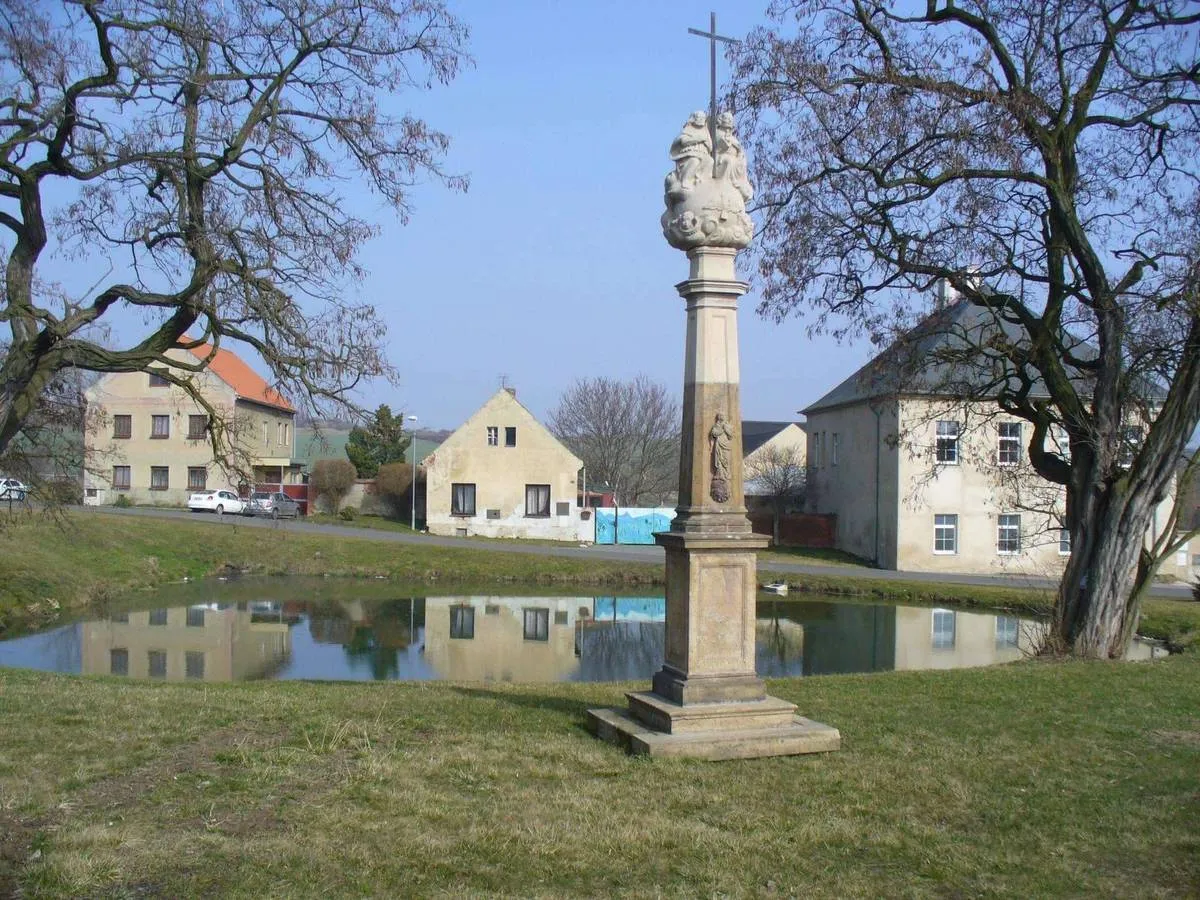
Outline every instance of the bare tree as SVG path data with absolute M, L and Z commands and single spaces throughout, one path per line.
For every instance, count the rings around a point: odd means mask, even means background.
M 658 504 L 677 489 L 680 446 L 680 416 L 678 404 L 665 388 L 642 374 L 630 381 L 620 381 L 604 377 L 579 379 L 564 392 L 550 418 L 550 427 L 554 434 L 584 461 L 589 482 L 607 484 L 614 492 L 620 505 L 637 506 L 649 502 Z
M 780 522 L 782 515 L 790 509 L 803 504 L 807 479 L 806 462 L 802 448 L 794 446 L 765 445 L 746 460 L 745 477 L 748 493 L 751 488 L 757 493 L 767 497 L 771 502 L 773 517 L 773 542 L 778 546 L 780 538 Z
M 11 333 L 0 359 L 0 454 L 4 453 L 59 372 L 72 367 L 99 372 L 128 372 L 171 361 L 169 379 L 185 389 L 221 345 L 236 342 L 258 351 L 283 389 L 315 413 L 347 406 L 349 390 L 363 378 L 392 374 L 381 350 L 384 326 L 371 305 L 352 300 L 356 253 L 375 229 L 352 211 L 344 185 L 361 180 L 406 222 L 411 185 L 428 177 L 462 189 L 466 181 L 443 172 L 440 161 L 449 140 L 416 117 L 387 113 L 386 97 L 452 79 L 464 62 L 465 28 L 436 0 L 103 0 L 63 0 L 60 10 L 24 0 L 0 0 L 0 203 L 5 291 L 0 317 Z M 86 296 L 48 301 L 36 285 L 50 247 L 106 273 Z M 118 308 L 137 310 L 148 325 L 146 336 L 115 347 L 89 338 L 90 329 Z M 184 364 L 167 351 L 208 347 L 205 358 Z
M 747 119 L 764 219 L 756 249 L 765 313 L 783 316 L 804 305 L 817 311 L 816 327 L 881 336 L 913 297 L 928 297 L 943 278 L 990 324 L 964 336 L 980 377 L 974 394 L 1033 424 L 1027 431 L 1029 461 L 1039 476 L 1064 488 L 1072 552 L 1058 592 L 1052 633 L 1057 648 L 1091 657 L 1123 654 L 1136 625 L 1139 603 L 1161 557 L 1143 552 L 1156 505 L 1169 496 L 1176 462 L 1200 417 L 1200 351 L 1198 137 L 1200 82 L 1195 61 L 1196 8 L 1181 2 L 1067 0 L 929 3 L 909 9 L 860 0 L 825 3 L 777 3 L 772 10 L 777 26 L 757 30 L 739 47 L 735 93 Z M 1121 452 L 1132 429 L 1142 429 L 1135 453 Z M 1047 437 L 1058 428 L 1066 438 L 1061 447 Z

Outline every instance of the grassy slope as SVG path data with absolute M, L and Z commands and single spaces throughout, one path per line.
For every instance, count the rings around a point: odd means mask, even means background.
M 287 574 L 383 576 L 400 581 L 538 585 L 577 584 L 616 586 L 661 585 L 663 577 L 662 565 L 600 561 L 387 543 L 242 527 L 235 518 L 223 526 L 75 512 L 58 522 L 36 515 L 21 515 L 0 524 L 0 631 L 54 620 L 64 613 L 169 581 L 212 574 L 227 566 L 267 574 Z M 948 584 L 908 583 L 857 577 L 780 575 L 772 572 L 767 558 L 759 570 L 763 581 L 785 578 L 798 590 L 907 603 L 1006 608 L 1035 613 L 1046 613 L 1053 601 L 1049 592 Z M 1195 644 L 1200 633 L 1200 604 L 1152 598 L 1145 605 L 1141 632 L 1183 647 Z
M 1024 663 L 989 669 L 816 678 L 771 683 L 771 692 L 798 702 L 802 712 L 841 728 L 845 747 L 834 755 L 712 764 L 631 758 L 584 733 L 585 709 L 623 703 L 621 685 L 294 684 L 166 685 L 0 671 L 0 896 L 21 888 L 30 896 L 353 896 L 368 895 L 948 897 L 957 896 L 1185 897 L 1200 891 L 1197 775 L 1200 770 L 1200 658 L 1191 655 L 1150 664 Z

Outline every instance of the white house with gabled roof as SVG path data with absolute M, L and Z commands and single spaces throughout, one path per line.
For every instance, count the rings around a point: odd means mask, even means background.
M 568 541 L 591 540 L 594 532 L 591 521 L 582 521 L 577 504 L 577 477 L 584 463 L 547 430 L 517 399 L 514 389 L 503 387 L 426 458 L 426 524 L 430 534 L 543 539 Z

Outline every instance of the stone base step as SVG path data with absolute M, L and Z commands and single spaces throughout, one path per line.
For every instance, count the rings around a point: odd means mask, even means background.
M 828 752 L 840 750 L 840 732 L 836 729 L 800 716 L 793 716 L 790 722 L 781 726 L 737 730 L 693 731 L 682 733 L 666 733 L 649 728 L 621 709 L 593 709 L 588 712 L 588 727 L 601 739 L 621 746 L 631 753 L 655 756 L 720 760 Z
M 769 696 L 756 700 L 679 704 L 651 692 L 628 693 L 629 711 L 633 718 L 654 730 L 672 734 L 715 731 L 737 731 L 786 726 L 795 718 L 796 704 Z

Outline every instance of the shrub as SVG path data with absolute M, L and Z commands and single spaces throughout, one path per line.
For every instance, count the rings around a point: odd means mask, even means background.
M 118 494 L 116 499 L 112 505 L 118 508 L 128 508 L 133 505 L 127 494 Z
M 375 493 L 398 510 L 407 508 L 410 501 L 410 493 L 412 482 L 412 466 L 407 463 L 399 462 L 393 462 L 380 467 L 375 479 Z
M 344 521 L 353 521 L 356 517 L 356 510 L 352 507 L 347 507 L 340 510 L 338 514 L 339 518 Z
M 314 462 L 309 479 L 310 499 L 315 503 L 324 501 L 335 513 L 354 484 L 357 475 L 354 465 L 347 459 L 322 459 Z

